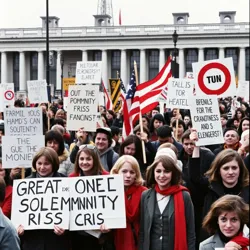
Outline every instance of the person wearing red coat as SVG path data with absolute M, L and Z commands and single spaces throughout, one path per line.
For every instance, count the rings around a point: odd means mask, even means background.
M 142 192 L 148 188 L 142 186 L 143 182 L 142 175 L 141 177 L 140 169 L 139 165 L 137 161 L 133 156 L 129 155 L 122 155 L 117 161 L 111 170 L 111 174 L 122 174 L 124 181 L 125 196 L 126 216 L 126 220 L 127 224 L 126 228 L 122 229 L 118 229 L 114 230 L 114 240 L 116 249 L 123 250 L 138 250 L 138 240 L 140 224 L 140 204 L 141 196 Z

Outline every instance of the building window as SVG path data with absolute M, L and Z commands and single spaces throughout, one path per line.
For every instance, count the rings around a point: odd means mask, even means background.
M 102 61 L 102 51 L 93 51 L 93 61 Z
M 18 52 L 14 52 L 13 55 L 13 76 L 14 88 L 15 92 L 19 90 L 19 54 Z
M 140 82 L 139 79 L 140 79 L 139 75 L 140 69 L 140 51 L 138 50 L 132 50 L 130 54 L 130 77 L 134 69 L 134 62 L 135 60 L 137 65 L 138 79 L 139 77 L 138 82 Z
M 31 52 L 30 55 L 30 80 L 37 80 L 38 78 L 38 53 L 36 52 Z
M 205 49 L 205 60 L 211 60 L 218 59 L 219 55 L 218 54 L 218 49 Z
M 250 47 L 246 48 L 245 53 L 246 67 L 246 76 L 245 76 L 247 81 L 249 81 L 250 79 L 250 61 L 249 63 L 250 57 L 250 53 L 249 55 L 250 51 L 250 48 L 248 48 Z
M 121 52 L 119 51 L 111 51 L 111 78 L 117 78 L 117 72 L 120 73 L 121 57 Z
M 197 62 L 198 62 L 198 53 L 197 49 L 187 49 L 186 52 L 186 72 L 193 72 L 192 65 L 192 63 Z
M 149 79 L 153 79 L 159 72 L 159 50 L 149 50 Z
M 225 50 L 225 55 L 226 59 L 227 57 L 231 57 L 233 58 L 233 62 L 235 74 L 236 77 L 238 74 L 238 48 L 229 48 Z

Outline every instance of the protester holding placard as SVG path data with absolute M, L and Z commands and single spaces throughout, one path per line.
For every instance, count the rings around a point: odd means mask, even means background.
M 122 174 L 124 181 L 125 195 L 126 215 L 127 227 L 124 229 L 118 229 L 114 230 L 114 236 L 115 246 L 117 250 L 138 250 L 138 242 L 140 223 L 140 201 L 142 192 L 148 188 L 142 186 L 143 180 L 140 171 L 139 165 L 137 161 L 133 156 L 129 155 L 125 155 L 120 157 L 113 167 L 111 173 L 112 174 Z
M 81 145 L 76 157 L 75 162 L 74 172 L 69 177 L 85 176 L 108 175 L 109 173 L 105 171 L 101 164 L 100 159 L 97 148 L 93 145 L 89 144 L 84 144 L 86 145 Z M 71 231 L 72 246 L 72 250 L 101 250 L 104 244 L 109 244 L 106 242 L 106 233 L 99 239 L 89 234 L 84 231 Z
M 193 204 L 187 188 L 182 186 L 181 172 L 172 158 L 165 155 L 159 155 L 152 165 L 147 169 L 146 180 L 147 185 L 150 189 L 144 192 L 143 192 L 141 200 L 141 214 L 139 240 L 139 249 L 142 250 L 158 249 L 167 250 L 182 250 L 186 249 L 193 250 L 195 249 L 195 239 L 194 216 Z
M 21 239 L 22 246 L 22 250 L 32 250 L 36 249 L 45 250 L 53 250 L 57 249 L 64 250 L 70 250 L 70 242 L 69 233 L 62 228 L 54 224 L 54 230 L 44 230 L 40 229 L 34 230 L 26 230 L 21 224 L 17 229 L 19 235 Z M 32 165 L 36 172 L 32 172 L 32 175 L 27 178 L 49 178 L 47 177 L 55 178 L 66 177 L 62 174 L 58 173 L 59 165 L 59 161 L 57 153 L 53 149 L 48 147 L 44 147 L 39 150 L 33 158 Z
M 0 177 L 4 178 L 5 183 L 6 185 L 5 192 L 5 196 L 4 200 L 0 205 L 0 206 L 2 210 L 3 214 L 9 218 L 11 217 L 11 213 L 12 199 L 12 181 L 10 178 L 10 173 L 9 169 L 4 169 L 2 165 L 2 161 L 0 158 Z
M 246 204 L 242 198 L 236 195 L 225 195 L 213 203 L 208 213 L 203 221 L 203 228 L 212 236 L 204 241 L 200 243 L 200 250 L 211 250 L 222 249 L 226 250 L 239 249 L 245 250 L 249 249 L 249 228 L 245 225 L 249 223 L 249 204 Z

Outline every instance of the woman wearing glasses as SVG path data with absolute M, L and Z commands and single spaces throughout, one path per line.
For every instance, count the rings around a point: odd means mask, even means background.
M 213 235 L 204 241 L 200 243 L 200 250 L 214 250 L 218 249 L 233 250 L 239 250 L 237 249 L 245 250 L 249 249 L 249 230 L 246 225 L 249 221 L 249 205 L 245 203 L 243 199 L 237 195 L 225 195 L 213 203 L 210 210 L 206 216 L 203 221 L 203 228 L 209 233 Z
M 126 215 L 127 227 L 124 229 L 118 229 L 114 230 L 115 248 L 121 250 L 138 250 L 138 239 L 140 219 L 140 200 L 142 192 L 148 188 L 142 186 L 143 182 L 142 175 L 141 177 L 140 169 L 139 165 L 137 161 L 133 156 L 129 155 L 122 155 L 117 161 L 111 170 L 111 174 L 122 174 L 124 181 L 125 197 Z
M 76 156 L 74 171 L 69 177 L 89 176 L 104 175 L 110 174 L 106 171 L 105 171 L 101 164 L 100 159 L 97 148 L 93 145 L 89 144 L 81 145 Z M 108 244 L 107 241 L 109 234 L 105 234 L 101 235 L 100 239 L 97 238 L 89 234 L 84 231 L 71 231 L 72 246 L 72 250 L 100 250 L 105 249 L 103 244 Z M 105 230 L 101 231 L 105 233 Z

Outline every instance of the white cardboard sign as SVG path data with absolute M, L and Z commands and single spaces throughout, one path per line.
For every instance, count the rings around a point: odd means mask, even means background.
M 13 107 L 14 105 L 15 98 L 14 87 L 14 83 L 0 83 L 0 99 L 3 99 L 0 102 L 0 107 L 1 105 L 0 112 L 2 112 L 3 110 L 6 106 L 10 106 Z
M 100 61 L 78 61 L 76 67 L 76 84 L 88 84 L 92 83 L 99 84 L 101 83 L 101 76 L 102 62 Z
M 8 108 L 4 110 L 5 130 L 5 135 L 8 136 L 13 136 L 42 135 L 43 133 L 42 109 L 40 108 Z
M 45 141 L 44 136 L 42 135 L 38 135 L 34 136 L 3 136 L 2 139 L 2 155 L 3 167 L 6 168 L 14 168 L 19 167 L 30 168 L 32 164 L 32 160 L 35 153 L 40 150 L 40 148 L 44 147 Z
M 243 81 L 239 80 L 238 82 L 238 86 L 236 94 L 236 96 L 241 97 L 243 97 L 245 101 L 247 101 L 248 103 L 249 99 L 249 81 Z
M 95 132 L 96 130 L 97 115 L 97 111 L 99 92 L 99 85 L 69 85 L 69 91 L 67 109 L 67 129 L 69 130 L 78 131 L 79 128 L 84 127 L 85 131 L 90 131 Z
M 123 175 L 103 175 L 101 176 L 93 176 L 72 178 L 69 184 L 70 196 L 72 200 L 70 216 L 70 231 L 81 230 L 87 230 L 100 229 L 100 224 L 105 224 L 109 229 L 118 228 L 126 228 L 126 218 L 124 196 L 124 190 Z
M 216 95 L 219 97 L 223 97 L 234 96 L 236 92 L 236 87 L 235 76 L 232 57 L 216 60 L 212 60 L 194 63 L 192 63 L 196 86 L 195 87 L 197 95 Z
M 48 96 L 47 85 L 46 80 L 35 80 L 33 81 L 27 81 L 28 94 L 29 102 L 32 103 L 48 103 Z
M 190 110 L 193 127 L 197 129 L 198 137 L 198 141 L 196 142 L 196 146 L 201 146 L 217 144 L 224 143 L 224 141 L 220 117 L 218 101 L 216 96 L 208 96 L 202 95 L 204 96 L 195 96 L 191 98 L 190 103 Z
M 16 180 L 14 181 L 13 190 L 12 207 L 11 220 L 16 229 L 19 225 L 23 225 L 25 230 L 44 229 L 54 229 L 54 225 L 57 225 L 65 229 L 69 229 L 69 204 L 67 204 L 69 199 L 68 184 L 68 178 L 33 178 L 29 179 Z
M 167 98 L 166 103 L 166 107 L 169 108 L 189 109 L 189 102 L 191 98 L 190 98 L 193 94 L 194 82 L 190 79 L 182 79 L 172 78 L 169 80 L 168 87 Z

